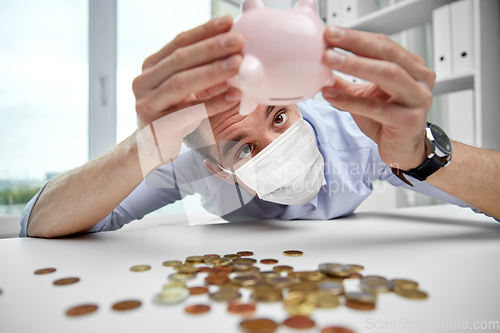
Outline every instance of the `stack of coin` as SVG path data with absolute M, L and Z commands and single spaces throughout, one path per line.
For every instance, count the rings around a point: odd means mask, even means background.
M 361 279 L 360 284 L 361 289 L 366 292 L 373 294 L 383 293 L 390 292 L 392 289 L 392 283 L 387 280 L 386 278 L 379 276 L 365 276 L 365 277 Z
M 420 290 L 419 291 L 419 286 L 417 282 L 409 280 L 403 279 L 391 279 L 392 286 L 392 290 L 398 295 L 405 298 L 419 300 L 423 300 L 428 298 L 428 294 Z

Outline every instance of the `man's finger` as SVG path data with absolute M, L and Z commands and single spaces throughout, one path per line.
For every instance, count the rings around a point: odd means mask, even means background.
M 137 103 L 136 108 L 140 113 L 140 109 L 145 112 L 153 112 L 156 110 L 166 110 L 183 100 L 194 91 L 199 91 L 204 90 L 224 82 L 231 77 L 237 74 L 239 66 L 242 60 L 242 55 L 234 55 L 226 59 L 217 61 L 207 65 L 198 67 L 178 73 L 171 77 L 148 95 Z
M 219 35 L 188 46 L 179 48 L 163 59 L 154 66 L 145 71 L 141 76 L 144 76 L 143 82 L 148 83 L 141 88 L 147 90 L 156 88 L 165 80 L 175 73 L 198 66 L 204 65 L 221 58 L 224 58 L 241 50 L 243 46 L 243 36 L 237 32 L 227 32 Z
M 382 34 L 377 34 L 341 28 L 337 26 L 331 25 L 326 28 L 325 35 L 326 41 L 333 47 L 337 47 L 351 52 L 359 56 L 388 61 L 397 63 L 413 77 L 417 81 L 425 81 L 432 90 L 435 80 L 435 73 L 425 66 L 421 57 L 416 56 L 391 39 L 387 36 Z
M 147 58 L 143 66 L 147 68 L 155 65 L 160 61 L 169 55 L 175 50 L 182 47 L 196 43 L 200 41 L 214 36 L 222 32 L 226 32 L 231 28 L 233 20 L 229 14 L 221 17 L 217 17 L 200 26 L 185 32 L 181 32 L 178 36 L 159 51 Z
M 322 90 L 323 96 L 331 105 L 340 110 L 347 111 L 350 113 L 370 118 L 380 123 L 392 126 L 392 125 L 396 126 L 402 123 L 402 117 L 407 116 L 410 110 L 392 103 L 377 98 L 367 97 L 360 97 L 351 95 L 334 88 L 329 87 Z
M 402 67 L 395 63 L 376 59 L 345 55 L 333 50 L 326 50 L 324 62 L 331 68 L 375 83 L 383 90 L 391 96 L 394 102 L 409 106 L 418 106 L 422 105 L 422 100 L 429 97 L 431 95 L 430 91 L 416 81 Z

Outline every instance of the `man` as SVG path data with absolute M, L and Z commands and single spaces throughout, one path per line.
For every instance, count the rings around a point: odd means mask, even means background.
M 349 214 L 369 193 L 372 179 L 385 179 L 398 186 L 409 186 L 393 174 L 389 166 L 396 166 L 400 170 L 415 170 L 428 160 L 425 134 L 427 113 L 431 104 L 435 73 L 427 68 L 420 57 L 407 51 L 385 36 L 355 31 L 329 26 L 325 33 L 325 39 L 331 47 L 337 47 L 356 53 L 357 57 L 342 55 L 330 49 L 325 52 L 324 61 L 330 68 L 371 81 L 369 85 L 355 85 L 337 78 L 335 85 L 322 90 L 324 98 L 339 110 L 348 110 L 350 114 L 310 102 L 301 103 L 297 106 L 260 106 L 246 118 L 236 113 L 241 94 L 235 89 L 229 89 L 225 81 L 237 73 L 241 61 L 242 35 L 229 31 L 233 20 L 226 15 L 180 35 L 144 62 L 143 72 L 133 83 L 138 118 L 139 136 L 148 125 L 167 115 L 171 116 L 166 130 L 155 134 L 161 138 L 163 161 L 175 161 L 151 173 L 155 184 L 163 182 L 161 190 L 145 185 L 140 163 L 138 144 L 135 133 L 104 155 L 80 167 L 52 179 L 27 206 L 21 222 L 21 234 L 36 237 L 55 237 L 89 231 L 112 230 L 157 208 L 181 198 L 181 187 L 185 185 L 184 196 L 196 190 L 201 192 L 205 207 L 231 220 L 243 218 L 309 218 L 324 219 Z M 288 205 L 270 197 L 248 199 L 246 192 L 237 190 L 232 196 L 217 199 L 217 193 L 228 193 L 235 182 L 243 186 L 238 170 L 246 166 L 229 163 L 232 170 L 224 165 L 220 149 L 224 141 L 242 142 L 243 157 L 256 157 L 299 121 L 299 108 L 309 129 L 315 136 L 317 146 L 325 162 L 325 174 L 318 195 L 308 202 Z M 410 179 L 418 190 L 461 205 L 466 205 L 500 219 L 498 173 L 500 154 L 454 142 L 450 166 L 440 168 L 424 181 Z M 201 102 L 205 106 L 216 145 L 206 149 L 203 156 L 197 153 L 179 155 L 182 139 L 208 121 L 184 110 Z M 326 168 L 350 161 L 365 168 L 351 179 L 351 173 L 326 172 Z M 336 180 L 340 186 L 357 182 L 364 186 L 331 191 L 327 186 Z M 201 163 L 204 167 L 193 172 L 182 167 Z M 232 198 L 238 202 L 226 210 L 223 200 Z M 209 186 L 198 183 L 200 176 L 209 179 Z M 248 191 L 262 195 L 257 188 L 248 187 Z M 201 138 L 210 130 L 197 133 Z M 232 211 L 239 201 L 240 207 Z

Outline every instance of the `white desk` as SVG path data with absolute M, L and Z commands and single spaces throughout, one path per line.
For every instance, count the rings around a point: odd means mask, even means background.
M 211 313 L 197 317 L 184 314 L 185 304 L 208 302 L 206 296 L 191 297 L 182 305 L 164 307 L 153 304 L 152 298 L 160 289 L 173 269 L 162 266 L 162 261 L 212 253 L 226 254 L 244 250 L 253 250 L 256 259 L 275 258 L 285 265 L 292 265 L 298 270 L 314 270 L 322 262 L 358 263 L 365 266 L 364 275 L 382 275 L 388 278 L 407 278 L 416 280 L 431 297 L 425 301 L 410 301 L 391 294 L 380 295 L 376 311 L 358 312 L 342 306 L 332 310 L 317 310 L 312 316 L 318 328 L 333 324 L 347 325 L 359 332 L 402 332 L 409 325 L 422 325 L 411 332 L 445 331 L 438 325 L 434 330 L 423 327 L 445 321 L 452 327 L 459 320 L 473 326 L 474 321 L 500 321 L 500 224 L 468 210 L 450 206 L 431 207 L 394 210 L 386 213 L 362 213 L 351 217 L 328 221 L 265 221 L 199 226 L 170 226 L 166 223 L 144 229 L 124 230 L 55 240 L 33 239 L 0 239 L 0 327 L 1 333 L 24 332 L 237 332 L 240 319 L 227 313 L 223 304 L 212 303 Z M 88 302 L 99 304 L 99 310 L 91 315 L 75 318 L 66 317 L 64 311 L 70 307 Z M 281 321 L 287 317 L 280 304 L 258 305 L 257 315 Z M 113 303 L 128 299 L 138 299 L 144 304 L 136 310 L 120 313 L 110 310 Z M 52 285 L 52 281 L 73 275 L 82 279 L 78 284 L 57 287 Z M 281 252 L 288 249 L 304 250 L 304 256 L 297 258 L 284 257 Z M 146 263 L 153 267 L 150 271 L 138 273 L 130 272 L 129 267 Z M 56 273 L 36 276 L 34 270 L 47 267 L 57 267 Z M 405 326 L 379 330 L 369 327 L 391 323 Z M 357 289 L 357 279 L 345 285 L 348 290 Z M 204 273 L 187 285 L 200 285 Z M 475 331 L 461 328 L 460 332 Z M 139 227 L 142 221 L 132 222 Z

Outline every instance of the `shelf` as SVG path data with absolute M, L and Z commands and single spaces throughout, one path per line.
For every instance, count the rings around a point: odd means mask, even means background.
M 381 9 L 366 15 L 362 17 L 352 24 L 347 26 L 347 28 L 371 32 L 384 33 L 382 34 L 391 35 L 407 29 L 422 25 L 432 21 L 432 11 L 435 9 L 452 2 L 454 0 L 407 0 Z
M 471 89 L 474 89 L 474 73 L 463 73 L 465 74 L 453 75 L 440 78 L 437 78 L 433 91 L 433 95 L 437 95 L 444 94 L 456 91 Z

